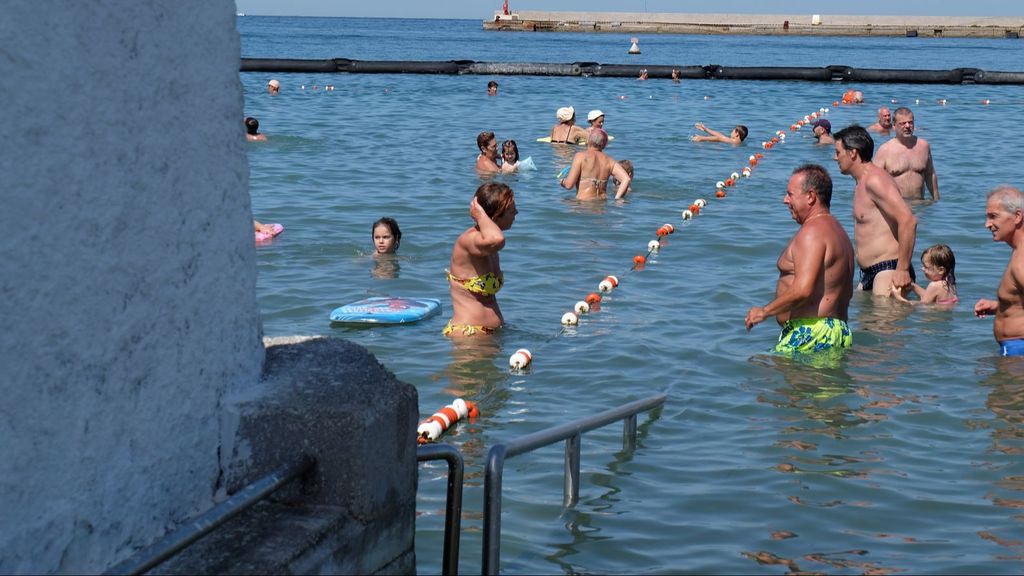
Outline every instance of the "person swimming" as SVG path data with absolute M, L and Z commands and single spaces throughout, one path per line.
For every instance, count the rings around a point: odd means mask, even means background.
M 244 123 L 246 130 L 246 137 L 247 141 L 266 141 L 267 139 L 264 134 L 259 133 L 259 123 L 257 119 L 253 117 L 245 117 Z
M 453 315 L 442 332 L 445 336 L 464 337 L 494 333 L 504 322 L 496 297 L 505 282 L 500 265 L 499 252 L 505 245 L 504 231 L 510 229 L 517 213 L 514 194 L 511 188 L 503 183 L 488 182 L 478 188 L 470 204 L 470 215 L 476 223 L 460 235 L 453 248 L 447 277 L 452 301 Z
M 698 142 L 719 142 L 728 143 L 736 146 L 743 142 L 748 134 L 748 128 L 743 125 L 738 125 L 734 128 L 729 136 L 708 128 L 702 123 L 699 122 L 694 125 L 696 129 L 706 133 L 708 135 L 694 135 L 690 137 L 691 141 Z
M 396 253 L 400 245 L 402 233 L 396 220 L 389 217 L 382 217 L 373 223 L 371 230 L 372 239 L 374 244 L 375 251 L 375 255 L 392 254 Z
M 587 131 L 575 125 L 575 109 L 571 106 L 567 107 L 559 108 L 556 113 L 559 123 L 552 127 L 550 135 L 550 139 L 551 143 L 574 144 L 587 140 Z

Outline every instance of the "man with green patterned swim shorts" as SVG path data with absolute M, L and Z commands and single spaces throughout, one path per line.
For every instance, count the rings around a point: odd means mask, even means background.
M 847 324 L 849 302 L 853 294 L 854 252 L 851 240 L 840 223 L 830 213 L 832 182 L 827 170 L 819 165 L 808 164 L 798 167 L 791 175 L 783 201 L 800 227 L 776 262 L 780 273 L 775 298 L 763 307 L 753 307 L 746 313 L 745 324 L 747 330 L 774 315 L 783 328 L 774 351 L 786 353 L 810 353 L 849 347 L 852 343 L 852 334 Z

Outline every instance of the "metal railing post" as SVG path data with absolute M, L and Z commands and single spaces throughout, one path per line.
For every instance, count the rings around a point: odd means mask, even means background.
M 564 486 L 563 507 L 569 507 L 575 506 L 579 498 L 579 486 L 581 450 L 581 433 L 570 437 L 565 440 L 565 463 Z
M 427 444 L 417 448 L 417 461 L 445 460 L 448 466 L 443 558 L 442 563 L 442 575 L 457 576 L 460 544 L 462 499 L 464 478 L 464 463 L 461 453 L 453 446 L 445 444 Z
M 202 514 L 183 523 L 179 528 L 156 543 L 107 570 L 104 574 L 143 574 L 174 556 L 215 529 L 257 504 L 279 488 L 305 474 L 316 465 L 316 459 L 307 455 L 300 455 L 293 462 L 262 478 L 244 487 L 226 500 Z
M 490 449 L 485 469 L 482 552 L 482 575 L 497 575 L 500 567 L 500 551 L 502 492 L 502 477 L 504 464 L 507 459 L 565 440 L 564 506 L 574 506 L 578 501 L 582 434 L 624 419 L 624 447 L 628 448 L 635 446 L 637 429 L 637 413 L 661 407 L 667 398 L 667 393 L 654 396 L 629 403 L 593 416 L 532 433 L 503 444 L 496 444 Z
M 637 415 L 634 414 L 624 419 L 623 436 L 623 452 L 630 452 L 634 451 L 636 446 L 637 426 Z
M 482 564 L 481 573 L 486 576 L 498 574 L 500 562 L 500 542 L 502 491 L 502 477 L 506 451 L 505 445 L 499 444 L 492 447 L 489 452 L 485 471 L 484 498 L 484 516 L 482 542 Z

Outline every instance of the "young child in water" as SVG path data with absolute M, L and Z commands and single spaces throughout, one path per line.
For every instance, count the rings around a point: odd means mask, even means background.
M 503 161 L 501 167 L 503 173 L 515 172 L 517 170 L 520 157 L 517 145 L 515 141 L 510 139 L 503 142 L 501 156 Z
M 923 272 L 930 282 L 925 289 L 914 282 L 911 287 L 920 299 L 920 303 L 946 304 L 950 305 L 958 302 L 955 273 L 955 258 L 951 249 L 943 244 L 937 244 L 925 249 L 921 256 L 921 260 Z M 900 300 L 907 301 L 905 297 L 897 292 L 893 294 Z
M 402 234 L 397 222 L 394 218 L 384 217 L 376 221 L 372 227 L 372 237 L 375 249 L 375 255 L 390 254 L 394 254 L 399 247 Z

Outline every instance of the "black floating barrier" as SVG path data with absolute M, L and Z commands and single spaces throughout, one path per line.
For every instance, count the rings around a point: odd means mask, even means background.
M 875 69 L 856 68 L 843 65 L 832 65 L 825 67 L 731 67 L 719 65 L 685 66 L 622 64 L 603 64 L 592 62 L 558 63 L 480 62 L 469 60 L 435 61 L 365 61 L 342 58 L 326 60 L 264 59 L 241 59 L 241 72 L 355 73 L 481 75 L 589 76 L 610 77 L 638 77 L 643 69 L 651 79 L 671 78 L 672 70 L 679 70 L 681 79 L 778 80 L 877 83 L 960 84 L 1024 84 L 1024 72 L 986 71 L 974 68 L 960 68 L 949 70 Z

